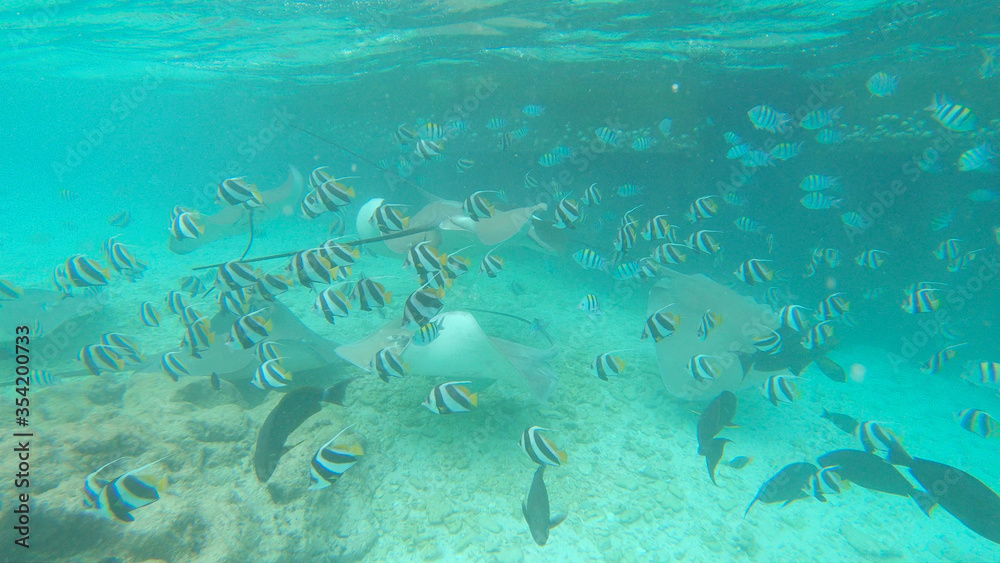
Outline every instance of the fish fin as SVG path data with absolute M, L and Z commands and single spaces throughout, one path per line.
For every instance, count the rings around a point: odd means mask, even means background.
M 913 463 L 913 459 L 905 450 L 902 445 L 894 436 L 890 436 L 889 452 L 886 457 L 886 461 L 893 465 L 900 465 L 910 467 Z
M 923 490 L 915 488 L 909 495 L 917 504 L 924 513 L 930 518 L 934 509 L 938 504 L 935 498 L 927 492 Z
M 167 475 L 165 475 L 157 481 L 155 485 L 157 492 L 162 494 L 167 488 L 169 485 L 169 480 Z
M 561 462 L 562 463 L 566 463 L 568 458 L 566 452 L 564 451 L 557 451 L 557 456 Z
M 360 444 L 353 444 L 348 450 L 351 454 L 356 455 L 364 455 L 365 452 Z
M 566 520 L 568 514 L 562 513 L 551 518 L 549 524 L 549 529 L 555 528 L 560 524 Z
M 470 403 L 474 406 L 478 406 L 478 394 L 476 393 L 472 393 L 469 397 L 469 399 Z
M 390 304 L 392 299 L 392 291 L 387 291 L 384 296 L 386 304 Z
M 353 381 L 360 378 L 358 377 L 353 377 L 341 381 L 331 386 L 324 390 L 322 400 L 326 402 L 342 406 L 344 401 L 347 386 Z

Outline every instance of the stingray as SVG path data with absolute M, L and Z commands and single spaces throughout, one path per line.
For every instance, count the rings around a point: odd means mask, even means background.
M 34 288 L 25 288 L 23 295 L 16 299 L 7 301 L 0 301 L 0 341 L 3 351 L 0 356 L 13 355 L 15 338 L 24 332 L 16 332 L 18 326 L 25 326 L 29 328 L 28 340 L 34 361 L 52 357 L 87 332 L 84 325 L 87 317 L 102 310 L 110 299 L 107 290 L 95 293 L 77 291 L 71 296 L 61 292 Z
M 436 199 L 411 216 L 409 223 L 413 229 L 419 226 L 438 225 L 435 229 L 389 240 L 367 247 L 372 251 L 382 254 L 387 250 L 395 254 L 404 254 L 412 245 L 425 241 L 442 250 L 475 244 L 493 246 L 510 241 L 554 253 L 556 249 L 540 237 L 532 220 L 534 213 L 547 210 L 545 203 L 504 211 L 496 211 L 492 217 L 473 221 L 463 209 L 460 202 Z M 355 225 L 360 239 L 374 238 L 381 234 L 371 221 L 376 208 L 385 201 L 376 197 L 363 205 L 357 215 Z
M 274 323 L 268 340 L 276 343 L 283 358 L 282 366 L 292 373 L 296 384 L 314 380 L 323 384 L 331 384 L 331 373 L 341 373 L 340 369 L 346 365 L 334 351 L 338 344 L 317 334 L 310 329 L 282 303 L 252 300 L 250 310 L 266 309 L 260 314 Z M 212 329 L 215 334 L 215 341 L 209 348 L 200 350 L 201 359 L 190 356 L 187 349 L 174 348 L 150 356 L 150 361 L 139 369 L 137 373 L 160 372 L 160 360 L 164 352 L 178 351 L 182 361 L 192 376 L 208 376 L 214 372 L 221 378 L 248 388 L 252 374 L 259 364 L 254 347 L 244 350 L 226 345 L 231 326 L 237 318 L 229 312 L 219 312 L 211 320 Z M 176 336 L 179 341 L 182 335 L 179 323 Z
M 676 397 L 691 400 L 710 399 L 725 390 L 733 390 L 765 380 L 765 375 L 754 369 L 745 374 L 739 354 L 754 354 L 753 337 L 762 327 L 777 327 L 777 318 L 770 308 L 738 293 L 700 274 L 686 275 L 667 268 L 661 268 L 662 277 L 651 290 L 647 310 L 650 315 L 666 305 L 673 303 L 669 311 L 681 317 L 681 322 L 675 333 L 665 338 L 655 345 L 662 380 L 667 390 Z M 714 380 L 695 381 L 687 366 L 693 355 L 704 354 L 716 358 L 719 372 Z M 705 312 L 709 309 L 722 316 L 722 322 L 703 341 L 697 337 L 698 326 Z
M 465 311 L 454 311 L 441 314 L 434 318 L 442 323 L 440 335 L 427 345 L 419 346 L 408 342 L 413 332 L 400 328 L 399 319 L 390 321 L 378 331 L 356 342 L 338 347 L 335 352 L 342 358 L 366 371 L 371 371 L 370 362 L 377 352 L 385 347 L 402 346 L 401 360 L 409 366 L 408 373 L 414 375 L 444 377 L 454 380 L 499 380 L 530 391 L 541 400 L 547 400 L 555 390 L 558 380 L 546 362 L 558 353 L 557 346 L 541 349 L 490 336 L 485 333 L 473 315 Z
M 227 206 L 212 215 L 200 214 L 199 224 L 206 230 L 196 239 L 187 238 L 179 240 L 172 236 L 169 237 L 169 249 L 176 254 L 187 254 L 213 241 L 238 234 L 246 233 L 250 228 L 246 210 L 243 206 L 236 206 Z M 303 196 L 303 177 L 295 167 L 290 166 L 288 178 L 280 187 L 261 192 L 261 198 L 266 207 L 257 207 L 253 212 L 253 220 L 256 225 L 279 216 L 286 214 L 286 208 L 297 208 Z

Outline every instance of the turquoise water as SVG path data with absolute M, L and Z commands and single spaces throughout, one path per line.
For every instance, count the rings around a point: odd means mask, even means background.
M 1000 415 L 997 350 L 1000 105 L 996 100 L 997 10 L 987 3 L 831 3 L 445 2 L 272 3 L 9 2 L 2 10 L 4 85 L 0 317 L 4 419 L 1 559 L 13 561 L 718 561 L 990 561 L 1000 559 L 1000 477 L 992 414 Z M 824 409 L 880 425 L 908 454 L 962 471 L 926 477 L 927 464 L 873 461 L 865 476 L 893 474 L 939 503 L 928 518 L 913 499 L 850 483 L 818 500 L 810 482 L 761 488 L 784 467 L 842 449 L 863 449 L 863 442 L 820 416 Z M 712 477 L 699 450 L 699 423 L 724 391 L 739 401 L 731 424 L 712 435 L 730 440 Z M 287 270 L 293 252 L 320 255 L 331 237 L 345 246 L 333 275 Z M 408 295 L 441 285 L 442 310 L 401 328 Z M 549 517 L 530 499 L 539 448 L 565 452 L 567 460 L 545 467 Z M 259 288 L 220 304 L 218 295 L 271 274 L 288 276 L 291 286 L 272 301 Z M 310 475 L 323 448 L 343 456 L 338 478 Z M 318 191 L 346 199 L 308 219 L 302 207 Z M 107 271 L 54 284 L 54 271 L 86 267 L 79 254 Z M 243 177 L 258 190 L 217 201 L 221 181 Z M 274 342 L 280 357 L 263 375 L 255 341 Z M 256 316 L 265 328 L 244 351 L 236 333 Z M 380 378 L 371 358 L 389 349 L 401 366 Z M 228 283 L 217 265 L 242 260 L 249 279 Z M 566 514 L 541 546 L 528 526 Z M 802 327 L 781 326 L 780 309 L 805 306 Z M 753 344 L 774 328 L 783 351 L 770 355 Z M 547 439 L 529 453 L 518 441 L 533 426 Z M 812 196 L 800 186 L 812 174 L 835 183 Z M 793 384 L 795 393 L 764 396 L 776 375 Z M 424 276 L 403 261 L 422 240 L 423 257 Z M 955 353 L 938 371 L 920 367 L 951 346 Z M 890 92 L 866 85 L 878 72 L 898 83 Z M 605 268 L 583 268 L 580 250 L 599 254 Z M 407 224 L 380 228 L 372 215 L 380 202 L 386 218 Z M 719 318 L 703 340 L 696 335 L 708 310 Z M 592 365 L 604 353 L 613 372 L 602 381 Z M 180 292 L 191 310 L 170 311 L 171 292 Z M 665 238 L 640 234 L 657 215 Z M 189 326 L 212 334 L 192 350 Z M 767 490 L 800 498 L 785 506 L 765 496 Z M 937 94 L 960 106 L 926 111 Z M 652 316 L 663 340 L 640 337 Z M 145 302 L 158 311 L 159 326 L 139 315 Z M 696 380 L 688 364 L 698 354 L 707 362 Z M 933 252 L 951 239 L 955 255 L 938 259 Z M 601 311 L 588 314 L 579 304 L 592 294 Z M 191 275 L 205 286 L 192 294 L 181 283 Z M 340 182 L 310 182 L 319 167 Z M 32 374 L 27 386 L 15 380 L 19 365 Z M 661 258 L 669 250 L 685 255 L 676 265 Z M 85 506 L 88 475 L 96 500 Z M 283 418 L 303 418 L 275 434 Z

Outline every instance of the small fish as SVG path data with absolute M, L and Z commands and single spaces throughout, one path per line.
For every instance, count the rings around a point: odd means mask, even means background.
M 267 309 L 260 309 L 240 317 L 233 325 L 230 331 L 230 336 L 227 342 L 231 347 L 245 350 L 254 347 L 260 342 L 268 337 L 271 331 L 273 324 L 271 320 L 267 320 L 257 314 Z
M 102 515 L 122 522 L 131 522 L 135 519 L 130 513 L 135 510 L 159 500 L 159 495 L 167 488 L 167 476 L 158 479 L 144 473 L 148 468 L 165 458 L 162 458 L 139 468 L 128 472 L 114 479 L 105 485 L 96 500 L 96 509 L 100 511 Z
M 778 111 L 774 108 L 766 104 L 756 106 L 750 109 L 747 114 L 755 129 L 765 130 L 774 133 L 782 133 L 786 130 L 789 119 L 787 114 Z
M 855 261 L 857 264 L 870 269 L 878 269 L 883 265 L 889 254 L 888 252 L 880 250 L 871 249 L 865 251 L 856 257 Z
M 545 465 L 560 466 L 567 461 L 567 456 L 565 452 L 560 450 L 548 439 L 540 434 L 540 431 L 551 431 L 551 429 L 536 426 L 532 426 L 524 430 L 518 444 L 522 451 L 535 463 L 541 465 Z
M 653 138 L 645 136 L 640 136 L 635 138 L 631 146 L 634 150 L 639 151 L 643 151 L 648 149 L 656 144 L 657 140 Z
M 203 226 L 198 223 L 200 216 L 194 213 L 189 212 L 185 212 L 174 217 L 168 230 L 173 237 L 178 240 L 191 239 L 197 239 L 203 234 L 205 230 Z
M 790 159 L 800 154 L 803 143 L 780 143 L 773 147 L 768 154 L 773 158 L 785 161 Z
M 771 355 L 775 355 L 781 352 L 782 346 L 782 339 L 780 334 L 769 328 L 764 327 L 768 332 L 754 337 L 753 342 L 754 346 L 761 352 Z
M 834 248 L 827 248 L 824 252 L 823 261 L 831 268 L 836 268 L 840 262 L 841 258 L 840 251 Z
M 444 148 L 443 139 L 434 141 L 436 140 L 419 139 L 416 144 L 413 153 L 416 156 L 424 160 L 429 160 L 441 154 Z
M 1000 423 L 994 418 L 986 412 L 976 409 L 964 409 L 955 413 L 955 417 L 961 427 L 968 431 L 978 435 L 983 438 L 991 438 L 1000 434 Z
M 92 375 L 99 376 L 102 370 L 114 372 L 119 372 L 123 370 L 125 362 L 117 348 L 107 345 L 89 345 L 83 347 L 80 351 L 77 358 L 88 370 Z
M 179 377 L 183 375 L 190 375 L 189 371 L 177 352 L 166 352 L 161 358 L 161 368 L 163 372 L 175 382 L 179 381 Z
M 756 221 L 745 216 L 741 216 L 734 220 L 734 225 L 741 231 L 752 233 L 759 233 L 766 229 L 764 225 Z
M 835 208 L 840 208 L 842 204 L 842 200 L 837 198 L 833 198 L 819 192 L 812 192 L 800 199 L 801 204 L 806 208 L 812 210 L 828 209 Z
M 268 341 L 263 341 L 258 344 L 255 350 L 255 355 L 259 362 L 263 363 L 269 360 L 276 359 L 281 359 L 281 356 L 278 350 L 279 347 L 276 343 Z
M 357 301 L 361 311 L 373 311 L 372 307 L 379 308 L 384 307 L 392 302 L 392 291 L 387 291 L 384 285 L 368 277 L 362 275 L 355 284 L 350 296 L 351 299 Z
M 709 309 L 704 314 L 701 321 L 697 335 L 700 340 L 705 340 L 710 332 L 715 328 L 722 323 L 722 319 L 721 315 L 714 313 Z
M 989 171 L 994 168 L 991 162 L 997 155 L 988 143 L 983 143 L 962 153 L 959 158 L 958 163 L 958 169 L 961 171 L 972 171 L 976 170 Z
M 737 145 L 743 143 L 743 139 L 737 134 L 733 132 L 725 132 L 723 135 L 725 142 L 730 145 Z
M 846 141 L 846 136 L 843 131 L 831 129 L 823 129 L 816 134 L 815 138 L 818 143 L 823 144 L 840 144 Z
M 824 467 L 811 478 L 809 488 L 816 499 L 822 502 L 826 502 L 825 496 L 831 494 L 839 494 L 843 487 L 840 476 L 837 472 L 840 466 Z
M 583 202 L 586 205 L 599 205 L 602 201 L 602 196 L 600 191 L 597 187 L 597 183 L 593 183 L 584 191 Z
M 579 250 L 572 255 L 574 261 L 586 270 L 607 270 L 607 264 L 603 257 L 593 250 L 588 248 L 584 248 Z
M 778 314 L 782 326 L 787 327 L 799 332 L 804 330 L 807 324 L 807 308 L 797 305 L 788 305 L 781 308 Z
M 574 224 L 580 219 L 581 215 L 578 203 L 567 196 L 561 199 L 556 208 L 554 226 L 561 229 L 567 228 L 571 229 L 575 229 Z
M 830 420 L 836 427 L 844 432 L 853 436 L 858 436 L 858 434 L 860 423 L 854 418 L 844 414 L 831 412 L 824 408 L 821 417 Z
M 618 133 L 607 126 L 603 126 L 596 129 L 594 132 L 597 138 L 603 142 L 613 147 L 618 147 Z
M 654 251 L 652 258 L 655 262 L 665 265 L 668 264 L 678 265 L 686 261 L 687 257 L 686 250 L 690 248 L 681 244 L 671 243 L 666 243 L 658 246 Z
M 688 211 L 687 215 L 689 220 L 693 222 L 713 217 L 719 212 L 719 206 L 715 196 L 704 196 L 694 201 Z
M 64 263 L 65 270 L 69 283 L 73 286 L 79 288 L 86 288 L 102 286 L 109 283 L 108 277 L 109 273 L 108 269 L 101 266 L 100 262 L 87 258 L 82 255 L 75 255 Z
M 492 255 L 492 250 L 486 254 L 481 262 L 479 273 L 481 274 L 485 273 L 489 278 L 496 278 L 497 276 L 503 269 L 504 264 L 503 259 Z
M 275 301 L 276 297 L 286 292 L 291 288 L 292 280 L 282 275 L 268 273 L 259 277 L 253 288 L 256 293 L 268 301 Z
M 506 127 L 506 120 L 501 117 L 493 117 L 488 120 L 486 124 L 487 129 L 492 130 L 497 130 L 502 129 Z
M 609 375 L 620 375 L 625 371 L 626 361 L 610 352 L 597 355 L 591 365 L 591 369 L 595 376 L 604 381 L 609 381 Z
M 238 177 L 221 180 L 216 193 L 216 203 L 220 204 L 224 202 L 230 205 L 239 205 L 251 200 L 261 202 L 261 195 L 254 184 L 247 183 L 245 177 Z
M 672 129 L 672 119 L 668 118 L 663 118 L 658 124 L 658 129 L 664 137 L 669 137 Z
M 678 227 L 669 223 L 666 215 L 657 215 L 650 219 L 640 233 L 643 238 L 648 241 L 662 240 L 666 239 L 670 242 L 676 242 Z
M 869 78 L 866 84 L 867 89 L 869 90 L 873 97 L 887 97 L 894 94 L 898 86 L 898 75 L 891 76 L 884 72 L 878 72 Z
M 619 229 L 614 243 L 614 248 L 623 255 L 625 254 L 634 247 L 637 240 L 637 235 L 636 230 L 632 224 L 626 224 Z
M 473 193 L 465 199 L 462 207 L 472 220 L 477 222 L 482 219 L 487 219 L 493 216 L 495 209 L 491 203 L 482 195 L 486 193 L 490 193 L 490 190 L 482 190 Z
M 665 338 L 673 334 L 680 323 L 680 317 L 665 310 L 674 304 L 670 304 L 661 308 L 646 319 L 644 330 L 640 339 L 641 341 L 651 336 L 655 342 L 659 342 Z
M 776 406 L 780 403 L 793 403 L 797 397 L 797 392 L 793 381 L 800 377 L 783 374 L 777 374 L 769 377 L 762 387 L 763 394 L 772 404 Z
M 393 139 L 400 145 L 405 145 L 417 138 L 417 134 L 404 123 L 397 126 L 397 127 L 393 133 Z
M 599 301 L 596 295 L 592 294 L 587 294 L 578 305 L 578 309 L 582 310 L 588 314 L 591 318 L 603 316 Z
M 865 421 L 859 427 L 858 434 L 864 450 L 869 453 L 873 453 L 877 451 L 885 452 L 890 450 L 891 445 L 895 438 L 892 432 L 882 426 L 880 423 L 872 421 Z
M 331 287 L 326 289 L 318 294 L 313 306 L 313 310 L 324 317 L 329 324 L 335 324 L 336 317 L 345 318 L 349 316 L 349 310 L 353 307 L 345 294 L 338 290 Z
M 404 230 L 408 227 L 409 221 L 409 217 L 404 217 L 395 204 L 382 204 L 375 209 L 369 223 L 375 225 L 381 233 L 394 233 Z
M 432 320 L 415 331 L 410 341 L 415 345 L 421 346 L 429 344 L 439 336 L 441 331 L 444 328 L 441 320 Z
M 236 261 L 231 261 L 220 265 L 216 271 L 215 285 L 221 290 L 239 290 L 245 287 L 254 285 L 258 278 L 260 272 L 245 263 Z
M 418 328 L 426 324 L 442 310 L 444 306 L 441 300 L 444 296 L 443 290 L 437 289 L 424 288 L 417 290 L 410 294 L 404 305 L 402 328 Z
M 613 278 L 619 281 L 622 281 L 639 277 L 641 269 L 639 263 L 634 261 L 632 262 L 623 262 L 617 265 L 611 273 Z
M 535 472 L 527 498 L 522 504 L 522 514 L 529 527 L 530 532 L 537 545 L 544 546 L 547 542 L 550 531 L 565 520 L 566 514 L 560 514 L 550 518 L 550 512 L 548 496 L 544 481 L 545 464 L 541 464 Z
M 280 365 L 280 360 L 272 359 L 261 364 L 255 371 L 254 375 L 251 380 L 251 384 L 261 390 L 274 389 L 279 389 L 288 385 L 292 379 L 292 375 Z
M 617 195 L 621 197 L 632 197 L 641 194 L 645 191 L 643 187 L 630 183 L 626 183 L 619 186 L 616 191 Z
M 329 441 L 322 445 L 310 461 L 310 485 L 307 490 L 318 490 L 326 488 L 333 484 L 342 477 L 344 473 L 358 462 L 358 458 L 364 455 L 364 451 L 359 444 L 345 445 L 332 445 L 350 426 L 340 432 Z
M 839 178 L 823 175 L 811 174 L 802 179 L 799 185 L 802 190 L 809 192 L 814 192 L 828 190 L 840 190 L 841 186 Z
M 937 374 L 942 370 L 945 364 L 957 355 L 957 348 L 967 345 L 969 343 L 963 342 L 945 347 L 936 353 L 924 364 L 920 368 L 923 373 L 928 374 Z
M 976 385 L 989 388 L 1000 389 L 1000 362 L 987 361 L 983 361 L 972 366 L 960 376 L 964 379 Z
M 717 254 L 722 248 L 711 235 L 714 233 L 721 233 L 718 231 L 701 230 L 691 234 L 686 241 L 688 247 L 699 251 L 706 254 Z
M 123 210 L 118 213 L 109 217 L 108 220 L 108 224 L 115 227 L 123 229 L 129 225 L 131 221 L 131 215 L 127 210 Z
M 751 145 L 747 143 L 744 143 L 733 146 L 729 148 L 726 154 L 726 158 L 732 160 L 740 159 L 751 151 L 752 149 Z
M 217 373 L 213 371 L 210 375 L 210 385 L 213 390 L 217 391 L 221 391 L 221 381 Z
M 473 167 L 476 161 L 466 158 L 460 158 L 456 163 L 456 168 L 458 172 L 462 173 L 467 171 Z
M 470 412 L 472 408 L 478 406 L 478 394 L 470 392 L 467 386 L 472 382 L 466 381 L 444 383 L 434 387 L 422 405 L 435 414 L 452 414 L 466 412 Z
M 816 130 L 827 126 L 833 123 L 833 121 L 839 118 L 842 107 L 830 109 L 820 109 L 814 110 L 805 115 L 800 121 L 800 125 L 803 129 L 810 130 Z
M 85 478 L 83 490 L 84 494 L 84 498 L 83 503 L 86 508 L 96 509 L 98 498 L 106 484 L 108 484 L 108 480 L 96 477 L 102 470 L 125 458 L 119 458 L 100 467 Z
M 418 129 L 418 135 L 420 138 L 432 140 L 439 140 L 445 137 L 445 132 L 443 127 L 436 123 L 428 122 Z
M 717 359 L 707 355 L 695 355 L 689 361 L 687 367 L 688 371 L 697 382 L 714 381 L 719 374 L 721 369 L 717 363 Z
M 377 352 L 370 362 L 370 366 L 383 382 L 388 382 L 390 377 L 399 378 L 403 378 L 407 371 L 407 365 L 403 364 L 399 356 L 389 348 L 383 348 Z
M 966 197 L 971 201 L 982 203 L 995 201 L 1000 199 L 1000 191 L 989 189 L 978 189 L 971 192 Z
M 523 184 L 525 189 L 532 191 L 538 189 L 539 185 L 538 180 L 531 176 L 530 171 L 525 173 L 524 178 Z
M 844 299 L 844 293 L 840 292 L 828 296 L 819 304 L 816 317 L 820 320 L 830 319 L 844 315 L 850 308 L 850 303 Z
M 769 282 L 774 278 L 774 272 L 767 263 L 771 260 L 751 259 L 742 263 L 734 273 L 736 277 L 748 285 L 754 285 Z
M 834 336 L 834 329 L 831 321 L 827 320 L 819 323 L 812 327 L 801 341 L 801 345 L 808 350 L 812 350 L 825 346 L 830 338 Z
M 842 222 L 846 225 L 853 228 L 863 230 L 869 226 L 868 221 L 860 214 L 856 212 L 845 212 L 841 217 Z
M 735 469 L 741 469 L 750 463 L 753 459 L 752 457 L 742 456 L 737 456 L 728 462 L 729 466 Z
M 952 102 L 944 95 L 935 94 L 931 104 L 924 109 L 932 112 L 932 118 L 944 127 L 950 130 L 960 132 L 966 132 L 973 131 L 977 125 L 977 120 L 969 108 Z
M 532 117 L 537 117 L 542 115 L 545 111 L 546 107 L 536 104 L 530 104 L 523 107 L 521 111 L 525 116 Z

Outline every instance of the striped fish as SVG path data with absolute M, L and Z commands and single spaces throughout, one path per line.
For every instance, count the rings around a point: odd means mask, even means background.
M 341 207 L 347 206 L 355 196 L 354 189 L 347 187 L 339 181 L 346 178 L 332 179 L 325 182 L 314 191 L 316 200 L 328 211 L 336 212 Z
M 143 324 L 150 327 L 158 327 L 160 324 L 161 316 L 152 303 L 147 301 L 141 304 L 140 311 L 140 318 Z
M 370 363 L 371 368 L 384 382 L 388 382 L 390 377 L 403 378 L 407 371 L 407 366 L 403 364 L 399 356 L 389 348 L 383 348 L 374 355 Z
M 609 381 L 609 375 L 621 375 L 626 367 L 626 361 L 620 357 L 610 352 L 597 355 L 590 367 L 595 376 L 604 381 Z
M 797 397 L 794 381 L 801 378 L 785 374 L 771 375 L 765 382 L 762 388 L 763 394 L 772 404 L 776 406 L 780 403 L 792 403 Z
M 924 364 L 920 368 L 923 373 L 928 374 L 937 374 L 942 370 L 945 364 L 957 355 L 957 348 L 967 345 L 969 343 L 963 342 L 945 347 L 936 353 Z
M 369 223 L 377 227 L 381 233 L 390 233 L 402 231 L 407 228 L 409 221 L 409 217 L 403 217 L 401 212 L 397 209 L 398 205 L 392 204 L 382 204 L 375 209 Z
M 801 345 L 808 350 L 812 350 L 825 346 L 829 339 L 833 336 L 834 332 L 832 321 L 827 320 L 819 323 L 811 328 L 801 342 Z
M 251 380 L 251 384 L 261 390 L 278 389 L 285 387 L 292 381 L 292 374 L 282 367 L 279 359 L 272 359 L 264 362 L 257 368 Z
M 345 445 L 332 445 L 350 426 L 340 432 L 332 439 L 321 446 L 310 462 L 310 479 L 311 483 L 307 490 L 319 490 L 330 486 L 342 477 L 345 472 L 356 464 L 359 457 L 364 455 L 364 451 L 359 444 Z
M 958 169 L 961 171 L 972 171 L 977 170 L 990 171 L 994 168 L 991 162 L 997 155 L 988 143 L 984 143 L 962 153 L 959 158 L 958 163 Z
M 719 325 L 721 324 L 722 320 L 721 315 L 714 313 L 709 309 L 703 315 L 698 331 L 697 335 L 700 340 L 705 340 L 710 332 Z
M 348 317 L 351 305 L 347 297 L 340 291 L 330 287 L 319 293 L 313 305 L 313 310 L 324 317 L 328 323 L 334 324 L 337 317 L 344 318 Z
M 221 290 L 239 290 L 244 287 L 251 286 L 255 284 L 258 278 L 259 272 L 254 270 L 253 268 L 245 263 L 237 261 L 230 261 L 219 266 L 216 271 L 216 275 L 215 286 Z
M 477 222 L 482 219 L 486 219 L 490 218 L 494 215 L 495 209 L 493 205 L 482 194 L 494 192 L 491 190 L 481 190 L 474 193 L 467 197 L 463 203 L 462 208 L 469 216 L 472 220 Z
M 64 266 L 68 281 L 73 287 L 84 288 L 101 286 L 109 284 L 108 278 L 109 272 L 108 268 L 103 268 L 97 261 L 89 259 L 82 255 L 76 255 L 66 261 Z
M 160 366 L 163 372 L 174 381 L 178 382 L 181 375 L 190 375 L 189 371 L 177 352 L 166 352 L 161 358 Z
M 245 177 L 222 179 L 217 190 L 215 203 L 219 204 L 226 203 L 230 205 L 239 205 L 251 201 L 262 202 L 261 195 L 254 184 L 247 183 Z
M 932 118 L 944 127 L 950 130 L 960 132 L 966 132 L 973 131 L 977 125 L 977 120 L 969 108 L 952 102 L 944 95 L 935 94 L 930 105 L 924 109 L 932 112 Z
M 986 412 L 976 409 L 964 409 L 955 413 L 955 417 L 961 427 L 966 430 L 985 438 L 991 438 L 1000 434 L 1000 423 L 994 418 Z
M 652 256 L 653 260 L 662 265 L 670 264 L 677 265 L 686 261 L 687 257 L 686 250 L 690 248 L 681 244 L 671 243 L 665 243 L 656 248 Z
M 413 154 L 418 157 L 424 160 L 429 160 L 432 158 L 441 154 L 444 148 L 442 140 L 436 140 L 419 139 L 416 144 Z
M 592 317 L 598 317 L 603 315 L 597 296 L 593 294 L 587 294 L 578 305 L 578 308 L 582 310 Z
M 962 378 L 976 385 L 996 389 L 1000 389 L 1000 362 L 988 361 L 983 361 L 969 368 L 966 372 L 962 374 Z
M 437 338 L 443 329 L 442 320 L 432 320 L 425 324 L 415 331 L 410 341 L 415 345 L 421 346 L 429 344 Z
M 597 187 L 597 183 L 592 183 L 584 192 L 583 199 L 583 203 L 588 206 L 593 205 L 599 205 L 602 201 L 602 196 L 600 191 Z
M 838 107 L 831 109 L 820 109 L 814 110 L 805 115 L 800 121 L 800 125 L 803 129 L 812 130 L 816 130 L 831 124 L 834 120 L 838 119 L 843 108 Z
M 252 289 L 259 295 L 268 301 L 275 301 L 276 297 L 286 292 L 291 288 L 292 280 L 282 275 L 272 274 L 268 273 L 259 277 Z
M 753 344 L 757 350 L 770 355 L 775 355 L 781 352 L 782 348 L 782 339 L 780 334 L 769 328 L 764 327 L 768 332 L 754 337 Z
M 114 460 L 100 467 L 86 477 L 83 488 L 84 496 L 83 503 L 85 507 L 93 509 L 97 507 L 98 498 L 102 490 L 109 481 L 105 479 L 98 478 L 98 474 L 111 465 L 125 458 L 123 457 Z
M 558 450 L 554 444 L 548 439 L 541 435 L 539 431 L 552 431 L 551 429 L 535 426 L 524 430 L 518 444 L 522 451 L 535 463 L 541 465 L 546 465 L 559 466 L 567 461 L 567 456 L 565 452 Z
M 721 233 L 720 231 L 701 230 L 691 234 L 686 241 L 688 247 L 707 254 L 717 254 L 721 248 L 711 235 Z
M 478 406 L 478 395 L 472 392 L 465 386 L 471 384 L 470 380 L 444 383 L 434 387 L 428 396 L 421 404 L 435 414 L 452 414 L 472 411 L 473 407 Z
M 858 435 L 864 450 L 869 453 L 882 452 L 888 452 L 892 443 L 896 439 L 892 432 L 887 429 L 877 422 L 871 421 L 867 421 L 860 424 L 858 431 Z
M 79 352 L 77 360 L 81 361 L 91 374 L 99 376 L 102 370 L 114 372 L 119 372 L 123 370 L 125 363 L 118 349 L 112 346 L 104 345 L 86 345 Z
M 802 332 L 805 328 L 807 324 L 807 308 L 797 305 L 786 305 L 780 309 L 778 315 L 780 319 L 782 327 L 787 327 L 798 332 Z
M 665 338 L 673 334 L 680 323 L 680 317 L 665 310 L 674 304 L 670 304 L 661 308 L 648 317 L 640 340 L 652 337 L 655 342 L 659 342 Z
M 410 294 L 404 305 L 403 318 L 401 328 L 418 328 L 426 324 L 442 310 L 444 305 L 441 300 L 444 296 L 443 290 L 439 289 L 422 288 L 417 290 Z
M 281 359 L 281 356 L 278 350 L 278 346 L 276 343 L 268 341 L 264 341 L 257 344 L 255 351 L 255 355 L 259 362 L 263 363 L 269 360 L 276 359 Z
M 607 270 L 607 264 L 604 259 L 595 251 L 589 248 L 585 248 L 579 250 L 572 255 L 574 261 L 586 270 Z
M 241 317 L 234 323 L 230 331 L 230 336 L 227 344 L 232 348 L 245 350 L 253 347 L 269 336 L 273 324 L 271 320 L 266 320 L 257 314 L 264 312 L 267 309 L 259 309 Z
M 884 72 L 878 72 L 869 78 L 866 84 L 867 89 L 869 90 L 873 97 L 886 97 L 894 94 L 898 86 L 898 75 L 891 76 Z
M 714 381 L 719 374 L 721 369 L 718 365 L 717 359 L 707 355 L 696 355 L 691 358 L 688 363 L 687 368 L 689 372 L 697 382 Z
M 850 308 L 850 303 L 843 298 L 844 293 L 838 292 L 827 297 L 819 304 L 816 316 L 819 320 L 826 320 L 844 315 Z
M 623 255 L 625 254 L 634 247 L 637 240 L 637 234 L 635 229 L 632 224 L 626 224 L 619 229 L 614 243 L 614 248 Z
M 756 106 L 748 111 L 747 114 L 755 129 L 765 130 L 774 133 L 782 133 L 787 129 L 787 125 L 790 121 L 787 114 L 778 111 L 774 108 L 766 104 Z
M 337 273 L 333 265 L 315 249 L 310 249 L 294 254 L 286 268 L 301 285 L 310 289 L 317 283 L 331 284 Z
M 96 501 L 96 508 L 105 516 L 123 522 L 131 522 L 135 519 L 130 513 L 135 510 L 159 500 L 159 496 L 165 489 L 167 485 L 167 476 L 157 479 L 148 475 L 143 474 L 147 469 L 166 458 L 162 458 L 139 468 L 128 472 L 114 479 L 104 486 Z
M 657 215 L 650 219 L 646 224 L 640 233 L 643 238 L 648 241 L 661 240 L 665 239 L 670 242 L 676 242 L 678 227 L 669 223 L 666 215 Z
M 838 191 L 841 187 L 839 178 L 830 176 L 822 175 L 812 174 L 803 178 L 799 185 L 802 190 L 809 192 L 816 192 L 830 189 Z
M 748 285 L 754 285 L 771 281 L 774 276 L 774 272 L 767 264 L 771 260 L 754 259 L 750 259 L 740 264 L 740 265 L 734 273 L 736 277 Z
M 191 239 L 198 239 L 205 230 L 203 226 L 198 223 L 199 215 L 189 212 L 185 212 L 174 217 L 168 230 L 173 237 L 178 240 Z
M 485 273 L 489 278 L 495 278 L 503 269 L 503 259 L 492 255 L 492 250 L 482 259 L 479 273 L 481 274 Z
M 883 265 L 889 254 L 887 251 L 872 249 L 865 251 L 856 257 L 855 261 L 857 264 L 870 269 L 878 269 Z
M 578 203 L 567 196 L 561 199 L 558 204 L 555 211 L 555 216 L 554 227 L 562 229 L 566 228 L 575 229 L 574 223 L 578 221 L 581 216 Z
M 372 279 L 362 275 L 355 285 L 350 295 L 350 298 L 357 301 L 361 311 L 372 311 L 374 307 L 379 308 L 384 307 L 391 302 L 392 296 L 392 292 L 386 290 L 384 285 Z

